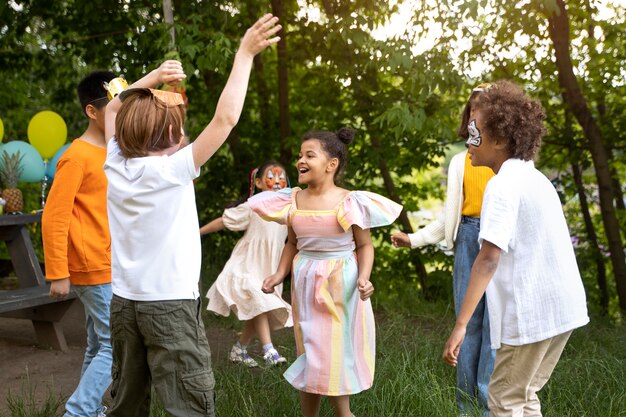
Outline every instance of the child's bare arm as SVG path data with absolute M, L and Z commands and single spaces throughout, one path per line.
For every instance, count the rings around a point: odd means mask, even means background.
M 373 266 L 374 258 L 374 250 L 369 229 L 362 229 L 357 226 L 352 226 L 356 247 L 356 252 L 358 267 L 358 272 L 357 287 L 359 291 L 361 300 L 365 300 L 373 294 L 374 288 L 370 280 L 371 271 Z
M 186 76 L 183 70 L 182 65 L 179 61 L 173 60 L 168 60 L 163 62 L 160 66 L 147 74 L 139 80 L 129 86 L 129 88 L 153 88 L 161 84 L 166 84 L 175 85 L 181 82 Z M 118 95 L 107 104 L 105 116 L 105 139 L 108 143 L 111 138 L 115 135 L 115 120 L 122 103 Z
M 497 268 L 501 253 L 501 249 L 497 246 L 488 241 L 484 240 L 478 255 L 472 267 L 470 275 L 469 285 L 465 294 L 463 304 L 460 311 L 454 328 L 444 348 L 443 355 L 444 361 L 453 366 L 456 366 L 458 359 L 458 355 L 465 336 L 466 328 L 467 324 L 483 295 Z
M 288 227 L 288 235 L 287 242 L 284 247 L 281 256 L 277 270 L 277 272 L 264 279 L 262 290 L 265 293 L 272 293 L 275 286 L 283 282 L 284 279 L 291 269 L 293 260 L 298 251 L 297 248 L 297 239 L 295 233 L 291 227 Z
M 219 217 L 206 224 L 200 228 L 200 234 L 203 235 L 219 231 L 224 229 L 225 227 L 222 217 Z
M 201 167 L 217 150 L 223 143 L 238 121 L 242 111 L 247 90 L 250 73 L 254 56 L 269 46 L 279 41 L 279 37 L 273 37 L 282 27 L 276 24 L 278 19 L 270 14 L 266 14 L 247 30 L 241 41 L 240 47 L 236 54 L 232 70 L 218 101 L 215 114 L 212 120 L 192 144 L 194 161 L 196 168 Z

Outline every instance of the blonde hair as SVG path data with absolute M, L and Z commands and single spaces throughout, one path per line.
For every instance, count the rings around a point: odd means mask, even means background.
M 122 105 L 116 117 L 115 127 L 116 131 L 116 138 L 122 154 L 126 158 L 130 158 L 146 156 L 150 152 L 157 152 L 179 144 L 183 137 L 182 129 L 184 124 L 185 114 L 183 105 L 168 106 L 147 90 L 138 90 L 124 98 Z M 170 138 L 170 128 L 172 133 Z

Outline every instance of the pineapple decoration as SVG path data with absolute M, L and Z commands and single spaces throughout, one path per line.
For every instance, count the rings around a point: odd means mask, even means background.
M 10 154 L 5 151 L 4 150 L 0 158 L 0 179 L 5 187 L 1 194 L 2 197 L 6 202 L 4 209 L 6 213 L 22 212 L 23 208 L 23 198 L 22 193 L 17 187 L 18 181 L 23 172 L 22 160 L 24 156 L 20 151 Z

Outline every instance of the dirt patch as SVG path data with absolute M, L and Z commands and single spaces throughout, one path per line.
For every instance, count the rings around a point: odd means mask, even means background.
M 35 333 L 31 322 L 27 320 L 0 318 L 0 416 L 8 413 L 7 400 L 8 395 L 23 395 L 24 390 L 32 389 L 36 403 L 41 404 L 48 396 L 50 392 L 65 399 L 70 395 L 78 384 L 84 353 L 85 345 L 84 314 L 82 304 L 77 300 L 65 316 L 62 323 L 68 346 L 68 352 L 61 352 L 37 346 Z M 214 362 L 227 360 L 228 351 L 237 336 L 233 330 L 218 328 L 208 328 L 207 334 Z

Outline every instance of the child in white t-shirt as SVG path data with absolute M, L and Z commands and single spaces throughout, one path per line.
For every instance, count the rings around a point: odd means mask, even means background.
M 551 183 L 532 163 L 545 131 L 543 121 L 546 115 L 539 102 L 530 99 L 516 84 L 501 80 L 479 96 L 473 106 L 468 128 L 470 135 L 468 142 L 472 165 L 490 167 L 496 174 L 487 185 L 483 200 L 479 238 L 481 248 L 472 269 L 469 286 L 454 329 L 444 349 L 443 358 L 448 363 L 456 367 L 459 350 L 463 341 L 467 323 L 482 295 L 487 291 L 492 346 L 496 350 L 496 362 L 489 386 L 489 406 L 492 417 L 518 415 L 541 416 L 540 405 L 537 393 L 547 382 L 563 350 L 572 330 L 588 323 L 585 294 L 559 198 Z
M 180 94 L 151 89 L 161 83 L 176 84 L 186 77 L 179 61 L 167 61 L 108 103 L 105 118 L 105 136 L 107 140 L 105 171 L 108 181 L 107 203 L 112 246 L 112 279 L 111 326 L 113 357 L 111 394 L 114 401 L 108 415 L 149 416 L 151 385 L 167 414 L 174 416 L 215 416 L 214 397 L 214 379 L 210 362 L 210 355 L 201 315 L 202 310 L 198 285 L 201 260 L 200 240 L 193 181 L 199 174 L 201 166 L 217 151 L 237 122 L 242 110 L 254 56 L 279 39 L 273 36 L 280 28 L 275 17 L 269 14 L 258 20 L 243 36 L 230 76 L 219 99 L 213 119 L 191 145 L 184 146 L 184 101 Z

